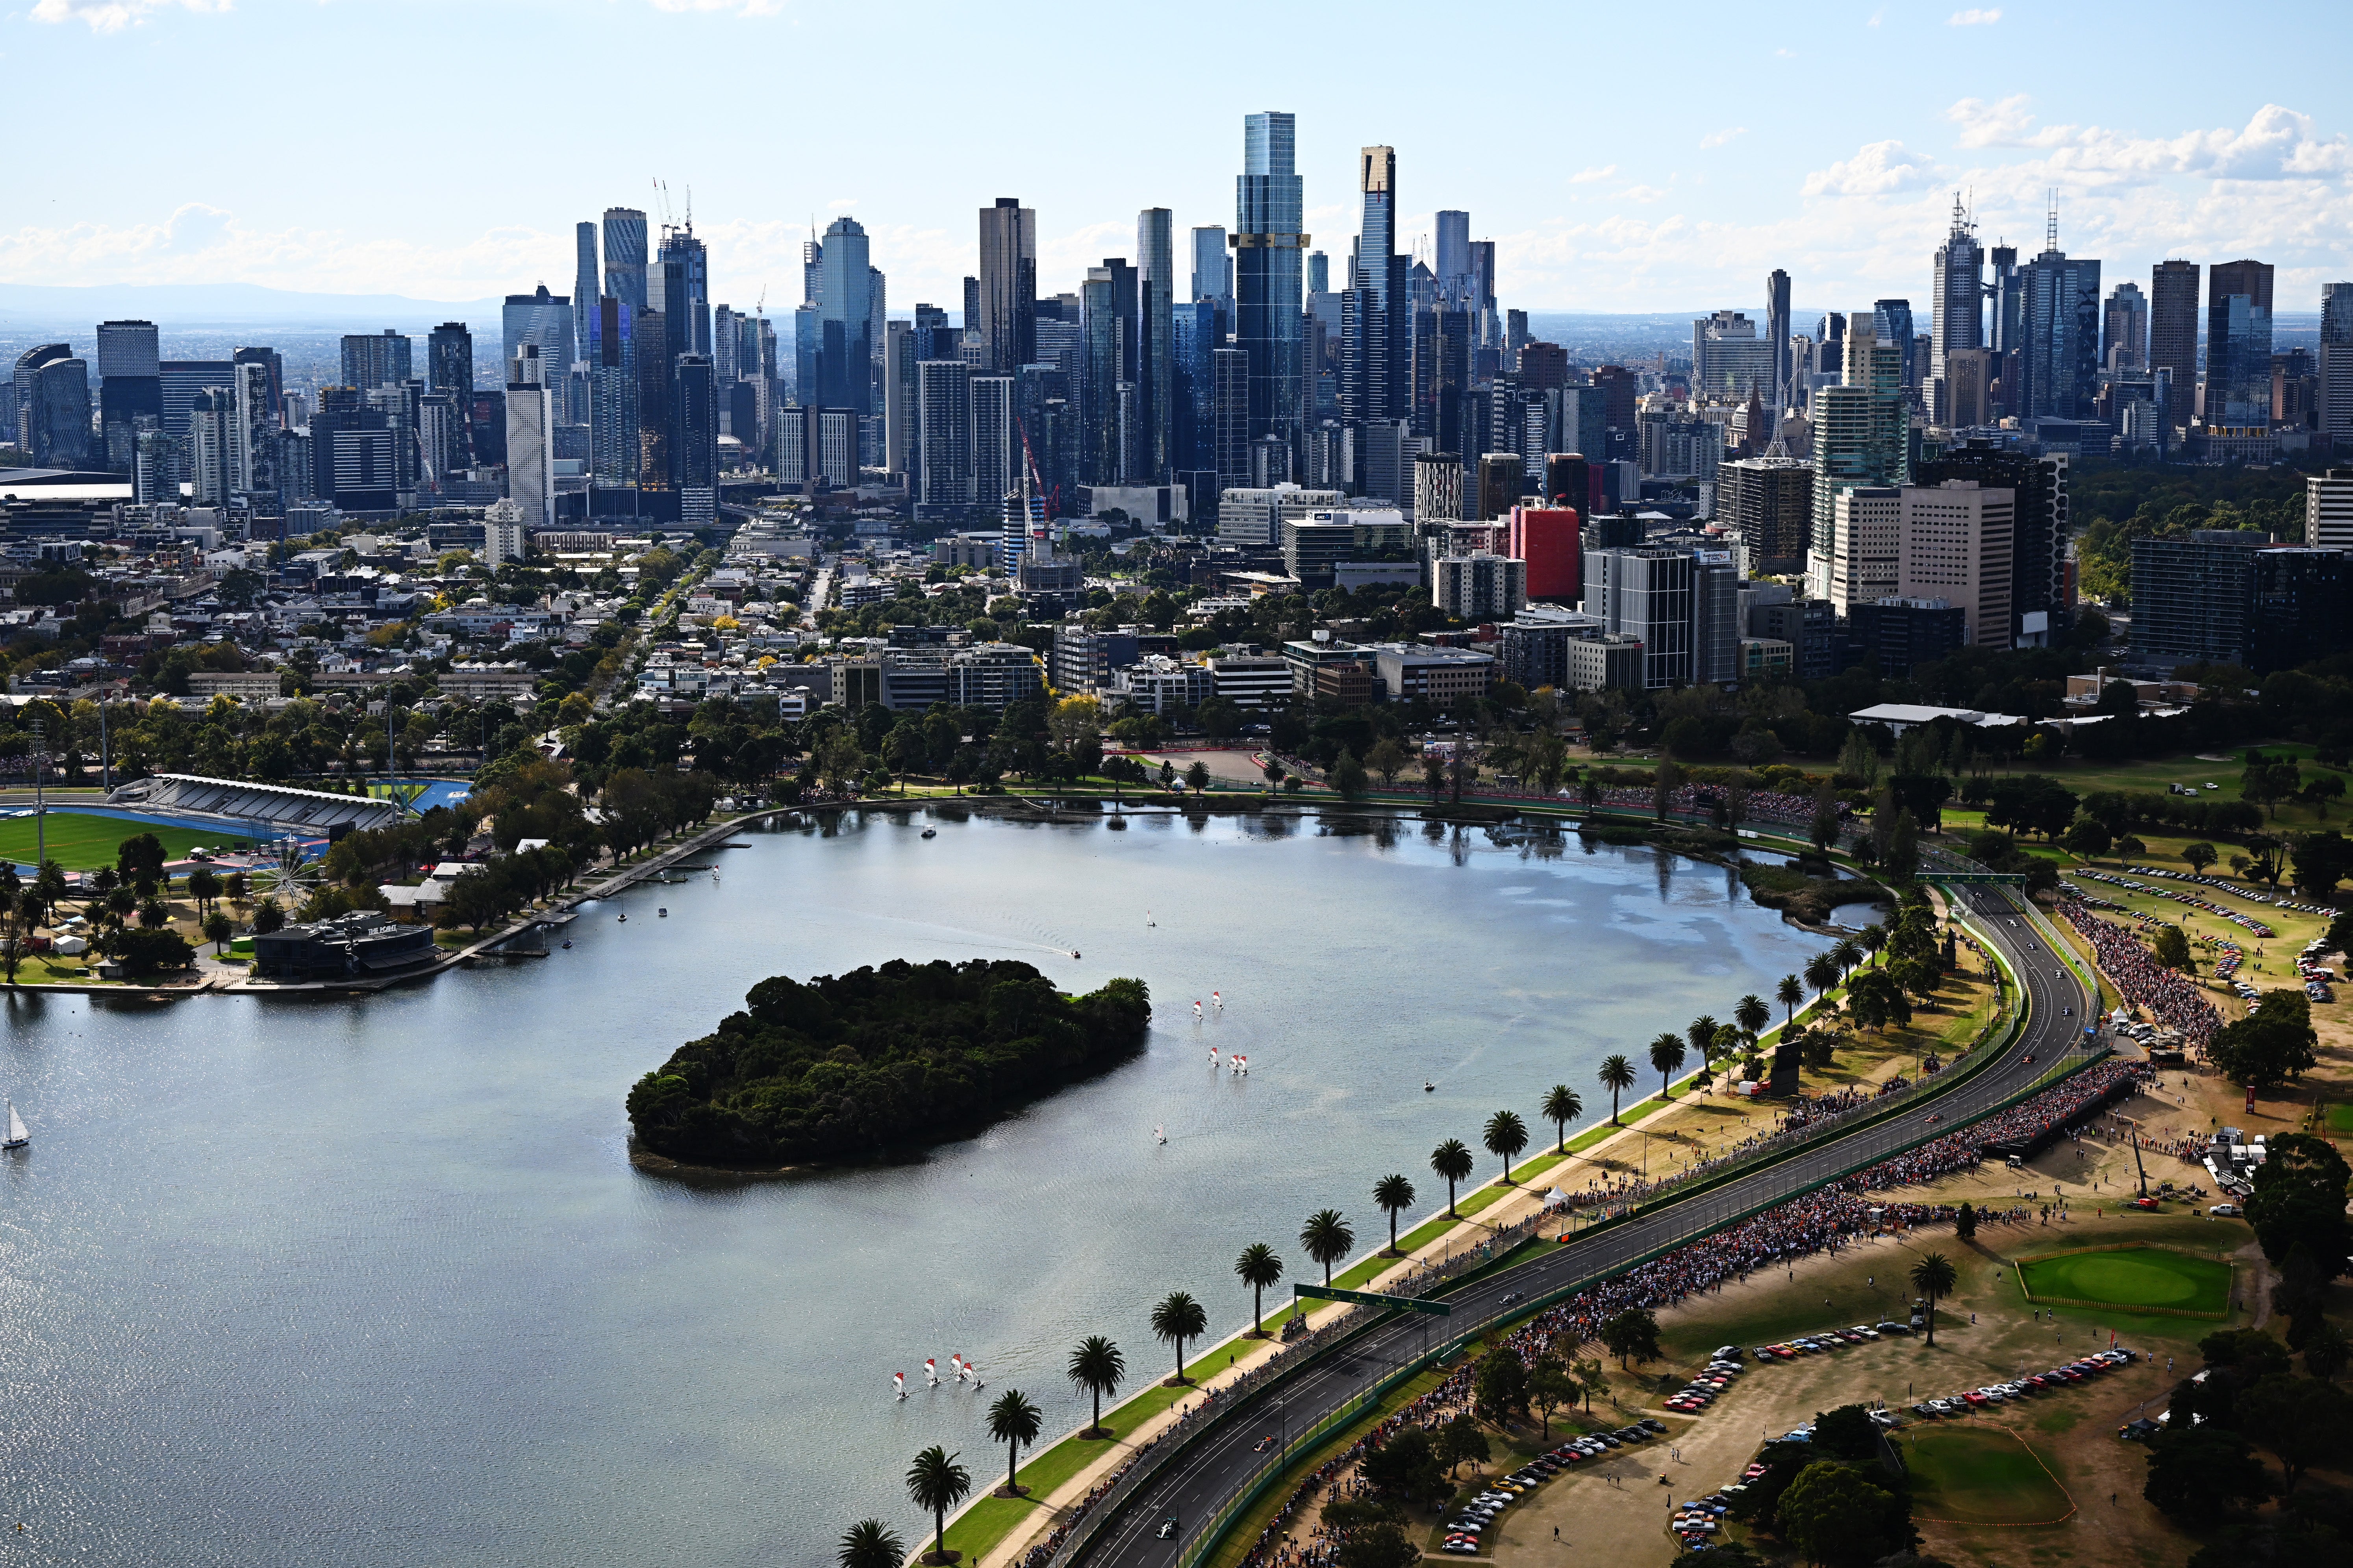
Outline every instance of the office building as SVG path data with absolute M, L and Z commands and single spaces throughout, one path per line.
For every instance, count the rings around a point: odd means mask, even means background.
M 1525 598 L 1573 605 L 1582 598 L 1583 546 L 1580 511 L 1575 508 L 1515 505 L 1509 511 L 1507 553 L 1525 563 Z
M 978 321 L 965 323 L 977 326 L 982 335 L 983 369 L 1000 375 L 1011 375 L 1038 358 L 1037 236 L 1035 210 L 1022 206 L 1017 197 L 998 197 L 992 206 L 979 209 Z
M 1217 349 L 1211 353 L 1213 384 L 1213 466 L 1221 486 L 1247 485 L 1251 476 L 1250 425 L 1250 394 L 1249 351 L 1235 347 Z
M 1176 269 L 1172 216 L 1169 209 L 1157 207 L 1142 210 L 1137 218 L 1136 317 L 1140 335 L 1134 370 L 1140 400 L 1141 428 L 1138 433 L 1138 461 L 1129 467 L 1125 476 L 1129 482 L 1165 484 L 1173 467 L 1176 383 L 1175 349 Z
M 1227 230 L 1220 226 L 1201 226 L 1191 228 L 1191 292 L 1193 300 L 1213 302 L 1230 320 L 1233 305 L 1233 261 L 1229 253 Z
M 1303 184 L 1295 166 L 1295 116 L 1286 112 L 1271 111 L 1246 116 L 1244 166 L 1237 186 L 1235 292 L 1235 343 L 1249 358 L 1248 429 L 1251 443 L 1273 437 L 1286 448 L 1295 447 L 1300 438 L 1306 386 L 1303 355 L 1303 258 L 1310 237 L 1302 230 Z M 1270 479 L 1288 479 L 1291 464 L 1286 458 L 1282 473 Z
M 2145 370 L 2147 355 L 2148 304 L 2137 283 L 2124 281 L 2110 292 L 2103 314 L 2102 367 L 2112 374 L 2129 374 Z
M 1791 672 L 1800 680 L 1822 679 L 1836 673 L 1840 637 L 1837 607 L 1827 600 L 1794 596 L 1776 602 L 1752 605 L 1746 616 L 1746 635 L 1787 642 L 1793 650 Z
M 1474 622 L 1501 620 L 1517 614 L 1527 604 L 1526 562 L 1485 552 L 1443 556 L 1431 562 L 1433 604 L 1451 616 Z
M 1741 543 L 1753 570 L 1764 575 L 1801 571 L 1811 535 L 1814 473 L 1810 464 L 1792 458 L 1762 456 L 1723 463 L 1716 468 L 1715 521 L 1729 529 Z
M 1406 418 L 1409 413 L 1411 377 L 1410 317 L 1408 292 L 1409 258 L 1397 252 L 1398 198 L 1395 150 L 1385 146 L 1361 148 L 1358 159 L 1360 228 L 1347 286 L 1342 296 L 1343 337 L 1339 409 L 1342 419 L 1353 423 Z
M 2253 259 L 2211 265 L 2208 273 L 2207 325 L 2207 374 L 2202 422 L 2207 426 L 2236 429 L 2268 429 L 2272 421 L 2271 375 L 2274 267 Z
M 2353 453 L 2353 282 L 2339 281 L 2324 284 L 2322 314 L 2316 359 L 2318 429 L 2331 437 L 2337 454 Z
M 157 329 L 152 321 L 113 321 L 100 323 L 97 330 L 97 369 L 100 379 L 100 440 L 90 455 L 111 471 L 131 474 L 136 459 L 136 433 L 142 422 L 161 426 L 162 403 Z
M 1417 455 L 1412 465 L 1413 485 L 1412 515 L 1418 526 L 1462 520 L 1463 467 L 1456 453 L 1426 451 Z
M 803 404 L 851 409 L 861 418 L 873 413 L 872 363 L 879 343 L 873 322 L 876 284 L 869 259 L 868 236 L 855 219 L 845 215 L 828 226 L 817 256 L 812 376 L 815 393 L 805 385 L 800 395 Z M 854 483 L 855 473 L 841 478 Z
M 452 409 L 470 409 L 473 386 L 473 350 L 470 329 L 465 322 L 449 321 L 432 329 L 427 337 L 427 391 L 449 396 Z M 452 419 L 447 448 L 441 453 L 441 473 L 459 472 L 474 466 L 466 418 L 462 416 Z
M 1913 313 L 1907 299 L 1883 299 L 1875 301 L 1873 315 L 1873 330 L 1878 342 L 1895 344 L 1901 351 L 1901 380 L 1907 393 L 1917 390 L 1921 385 L 1922 366 L 1918 358 L 1918 340 L 1913 329 Z
M 972 411 L 972 488 L 976 506 L 983 516 L 994 516 L 1009 498 L 1018 500 L 1023 486 L 1018 399 L 1019 387 L 1016 377 L 975 374 L 970 382 L 970 404 Z
M 639 389 L 636 331 L 638 311 L 625 300 L 609 295 L 598 300 L 586 352 L 591 407 L 591 449 L 589 474 L 592 488 L 616 489 L 636 487 L 639 471 Z
M 1995 399 L 1998 356 L 1989 348 L 1952 350 L 1944 359 L 1944 374 L 1940 384 L 1944 423 L 1948 429 L 1960 430 L 1991 426 L 1998 421 Z
M 517 345 L 517 353 L 509 363 L 503 397 L 508 499 L 516 504 L 523 525 L 526 529 L 551 528 L 555 521 L 554 440 L 554 405 L 547 376 L 554 363 L 542 345 L 525 339 Z M 568 328 L 569 310 L 564 314 Z
M 1828 553 L 1837 495 L 1857 486 L 1896 487 L 1909 480 L 1909 405 L 1902 383 L 1900 350 L 1876 342 L 1867 327 L 1858 325 L 1847 341 L 1845 384 L 1819 388 L 1813 398 L 1813 552 Z M 1828 596 L 1818 585 L 1816 596 Z
M 2291 546 L 2254 551 L 2247 667 L 2259 675 L 2335 658 L 2353 647 L 2353 555 L 2344 551 Z
M 2306 476 L 2303 543 L 2308 547 L 2341 551 L 2353 551 L 2353 467 L 2332 467 L 2323 474 Z
M 2046 250 L 2012 270 L 2013 317 L 2010 328 L 2018 385 L 2010 402 L 2019 418 L 2075 420 L 2090 417 L 2096 395 L 2100 352 L 2101 263 L 2094 258 L 2071 258 L 2058 248 L 2054 213 Z
M 1588 549 L 1584 568 L 1583 614 L 1595 618 L 1602 632 L 1636 637 L 1642 647 L 1642 689 L 1663 689 L 1694 683 L 1694 589 L 1697 563 L 1691 552 L 1644 548 Z
M 670 470 L 672 486 L 681 493 L 682 507 L 701 509 L 701 517 L 681 521 L 711 522 L 718 470 L 717 388 L 713 368 L 708 355 L 689 353 L 673 356 L 670 399 Z
M 2073 534 L 2070 512 L 2070 460 L 2063 453 L 2026 454 L 1984 439 L 1974 439 L 1917 466 L 1913 478 L 1919 486 L 1940 486 L 1957 479 L 1975 482 L 1986 488 L 2010 490 L 2013 497 L 2012 578 L 2010 587 L 2011 635 L 2016 647 L 2044 647 L 2065 637 L 2071 607 L 2066 547 Z M 1972 636 L 1981 638 L 1987 634 L 1973 621 Z
M 1719 310 L 1707 318 L 1694 321 L 1692 391 L 1694 396 L 1746 398 L 1753 395 L 1772 401 L 1780 356 L 1771 340 L 1758 337 L 1756 323 L 1738 311 Z
M 411 340 L 389 328 L 380 334 L 350 334 L 341 338 L 341 364 L 342 384 L 364 392 L 406 382 L 413 377 Z
M 20 445 L 33 467 L 75 469 L 90 467 L 91 420 L 87 362 L 66 353 L 66 345 L 41 345 L 20 356 L 16 369 Z
M 1932 270 L 1930 363 L 1927 367 L 1930 422 L 1952 428 L 1974 422 L 1957 418 L 1947 361 L 1951 353 L 1983 348 L 1983 251 L 1969 218 L 1957 195 L 1947 240 L 1935 253 Z
M 2138 537 L 2132 541 L 2133 615 L 2130 630 L 2134 664 L 2147 669 L 2169 669 L 2184 663 L 2250 664 L 2254 611 L 2255 556 L 2272 542 L 2269 534 L 2249 530 L 2198 530 L 2182 538 Z
M 598 226 L 595 221 L 580 221 L 575 226 L 575 275 L 572 295 L 574 362 L 585 361 L 591 334 L 591 317 L 595 311 L 596 300 L 604 294 L 599 259 Z M 572 366 L 567 363 L 564 368 L 568 373 Z
M 561 391 L 576 357 L 575 334 L 577 325 L 573 299 L 550 293 L 543 283 L 533 293 L 507 295 L 501 303 L 501 363 L 511 370 L 526 344 L 534 345 L 546 385 L 561 405 Z M 594 226 L 586 226 L 593 247 Z
M 1791 284 L 1788 273 L 1778 268 L 1767 276 L 1765 335 L 1772 350 L 1772 381 L 1768 401 L 1778 409 L 1791 406 L 1792 358 Z
M 2152 268 L 2149 304 L 2147 363 L 2152 372 L 2170 371 L 2173 392 L 2171 423 L 2177 429 L 2189 426 L 2199 374 L 2199 321 L 2200 279 L 2197 263 L 2169 259 Z
M 2011 646 L 2011 586 L 2015 497 L 2010 489 L 1985 487 L 1973 480 L 1955 479 L 1936 484 L 1905 487 L 1899 492 L 1897 596 L 1943 600 L 1965 611 L 1969 646 L 1999 649 Z
M 1883 679 L 1907 679 L 1917 668 L 1942 659 L 1967 645 L 1967 611 L 1938 599 L 1910 599 L 1891 595 L 1875 601 L 1854 605 L 1849 613 L 1845 656 L 1850 662 L 1875 661 L 1877 672 Z
M 919 518 L 954 518 L 972 510 L 976 504 L 972 449 L 971 366 L 960 359 L 925 361 L 917 364 L 920 487 L 913 492 Z
M 636 313 L 655 305 L 649 293 L 647 216 L 642 210 L 617 207 L 606 209 L 602 219 L 604 293 L 623 301 Z
M 1851 616 L 1855 606 L 1897 594 L 1900 578 L 1902 489 L 1892 486 L 1851 486 L 1841 489 L 1833 500 L 1831 530 L 1824 544 L 1809 557 L 1808 595 L 1831 603 L 1839 614 Z
M 1518 452 L 1486 452 L 1480 458 L 1475 471 L 1476 516 L 1470 521 L 1496 521 L 1506 520 L 1510 511 L 1528 492 L 1525 464 Z
M 1271 550 L 1282 543 L 1282 523 L 1305 520 L 1312 510 L 1343 509 L 1346 498 L 1336 489 L 1305 488 L 1287 481 L 1271 487 L 1228 486 L 1218 498 L 1217 533 L 1220 543 Z

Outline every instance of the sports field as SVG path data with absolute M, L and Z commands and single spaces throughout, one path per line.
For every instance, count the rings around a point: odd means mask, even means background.
M 2121 1308 L 2160 1308 L 2180 1312 L 2221 1315 L 2228 1310 L 2232 1273 L 2228 1264 L 2158 1248 L 2134 1247 L 2110 1251 L 2086 1252 L 2025 1262 L 2021 1267 L 2027 1290 L 2035 1300 L 2095 1303 Z
M 1912 1479 L 1916 1517 L 1947 1523 L 2018 1525 L 2055 1522 L 2073 1511 L 2073 1503 L 2021 1438 L 1998 1426 L 1957 1423 L 1913 1427 L 1899 1440 Z
M 70 872 L 115 865 L 120 843 L 142 832 L 153 832 L 171 858 L 183 858 L 195 847 L 215 847 L 237 841 L 228 828 L 198 829 L 159 826 L 130 818 L 90 812 L 51 809 L 40 826 L 30 815 L 0 818 L 0 858 L 28 867 L 36 858 L 37 826 L 45 828 L 47 855 Z

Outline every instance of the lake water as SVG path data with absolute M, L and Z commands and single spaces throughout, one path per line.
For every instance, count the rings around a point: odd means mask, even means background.
M 1126 828 L 942 821 L 874 814 L 828 828 L 747 835 L 751 847 L 714 855 L 724 880 L 640 889 L 586 912 L 552 958 L 465 972 L 361 1002 L 205 998 L 163 1006 L 60 997 L 9 997 L 0 1079 L 34 1128 L 33 1147 L 0 1157 L 0 1523 L 13 1562 L 128 1564 L 818 1564 L 849 1521 L 873 1513 L 921 1532 L 897 1479 L 918 1447 L 947 1443 L 983 1481 L 1002 1465 L 969 1390 L 890 1398 L 889 1375 L 959 1351 L 1040 1405 L 1054 1436 L 1085 1416 L 1060 1368 L 1077 1337 L 1106 1331 L 1126 1351 L 1134 1386 L 1163 1374 L 1148 1303 L 1179 1287 L 1205 1300 L 1214 1340 L 1248 1316 L 1231 1258 L 1261 1238 L 1306 1268 L 1293 1237 L 1308 1211 L 1338 1205 L 1368 1247 L 1379 1233 L 1370 1184 L 1401 1169 L 1438 1208 L 1428 1151 L 1509 1105 L 1538 1132 L 1544 1089 L 1567 1080 L 1606 1113 L 1595 1065 L 1799 970 L 1819 941 L 1750 903 L 1727 870 L 1632 849 L 1382 819 L 1129 817 Z M 1126 973 L 1149 981 L 1157 1016 L 1143 1057 L 916 1163 L 713 1192 L 642 1175 L 626 1163 L 625 1091 L 682 1040 L 707 1032 L 763 976 L 829 973 L 899 957 L 1023 957 L 1073 991 Z M 1248 1079 L 1210 1075 L 1207 1042 L 1251 1058 Z M 1189 1004 L 1216 989 L 1228 1005 L 1197 1026 Z

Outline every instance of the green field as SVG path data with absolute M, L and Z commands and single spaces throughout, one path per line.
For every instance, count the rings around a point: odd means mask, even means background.
M 2353 1134 L 2353 1103 L 2330 1103 L 2326 1108 L 2326 1128 L 2331 1133 L 2341 1135 Z
M 227 829 L 200 830 L 155 826 L 114 816 L 52 808 L 40 826 L 45 832 L 47 855 L 69 871 L 92 869 L 115 864 L 120 843 L 142 832 L 153 832 L 162 843 L 169 858 L 181 858 L 195 847 L 216 847 L 232 840 Z M 28 867 L 36 859 L 37 823 L 32 816 L 0 818 L 0 857 Z
M 2228 1264 L 2158 1248 L 2132 1247 L 2120 1250 L 2082 1253 L 2022 1263 L 2021 1268 L 2028 1291 L 2035 1298 L 2092 1302 L 2123 1308 L 2162 1308 L 2176 1311 L 2222 1315 L 2228 1309 L 2232 1273 Z
M 2021 1437 L 2000 1427 L 1954 1424 L 1914 1428 L 1901 1448 L 1912 1477 L 1916 1517 L 1948 1523 L 2018 1525 L 2057 1521 L 2072 1511 L 2073 1502 Z

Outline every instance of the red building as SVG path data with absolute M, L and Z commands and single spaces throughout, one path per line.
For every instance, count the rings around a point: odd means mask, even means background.
M 1528 599 L 1574 603 L 1581 598 L 1582 574 L 1581 518 L 1576 508 L 1535 508 L 1518 506 L 1510 511 L 1508 555 L 1526 562 L 1526 592 Z

